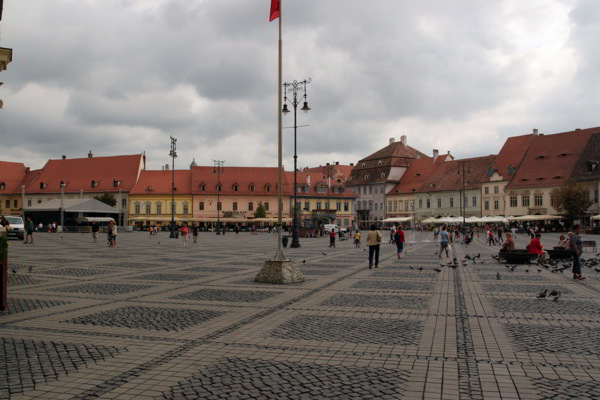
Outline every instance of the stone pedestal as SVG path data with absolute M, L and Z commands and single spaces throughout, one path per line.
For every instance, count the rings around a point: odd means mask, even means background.
M 291 260 L 286 259 L 284 260 L 267 260 L 255 279 L 256 282 L 279 284 L 283 284 L 304 282 L 304 277 L 302 273 L 294 264 Z

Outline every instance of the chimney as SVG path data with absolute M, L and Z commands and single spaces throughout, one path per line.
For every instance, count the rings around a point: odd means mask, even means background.
M 311 178 L 309 174 L 307 177 L 307 184 L 310 188 L 311 181 Z
M 533 135 L 538 135 L 538 129 L 534 128 L 533 131 Z
M 330 164 L 331 163 L 326 163 L 326 166 L 329 166 Z
M 389 143 L 390 145 L 394 143 L 395 143 L 395 138 L 391 137 L 393 138 L 389 138 Z
M 581 131 L 581 128 L 576 128 L 575 131 Z
M 67 156 L 66 155 L 62 155 L 62 160 L 66 160 Z
M 165 164 L 165 168 L 164 168 L 167 172 L 169 169 L 169 164 Z
M 439 155 L 439 150 L 437 149 L 433 149 L 433 157 L 434 161 L 436 161 Z
M 30 171 L 30 167 L 26 167 L 25 169 L 25 173 L 29 173 Z
M 406 135 L 402 135 L 401 137 L 401 141 L 404 146 L 407 146 L 407 137 Z
M 350 163 L 350 166 L 354 166 L 354 163 Z
M 339 161 L 337 161 L 336 160 L 335 165 L 339 165 Z
M 91 149 L 88 154 L 88 158 L 93 158 L 93 153 L 92 155 Z

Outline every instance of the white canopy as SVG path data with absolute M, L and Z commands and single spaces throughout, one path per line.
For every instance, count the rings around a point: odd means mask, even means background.
M 535 221 L 554 220 L 559 220 L 564 218 L 562 216 L 552 215 L 526 215 L 524 216 L 518 217 L 514 217 L 513 220 L 520 221 Z
M 592 220 L 600 220 L 600 215 L 596 215 L 596 216 L 591 217 Z
M 412 217 L 391 217 L 383 220 L 381 221 L 384 222 L 405 222 L 410 221 L 414 218 Z
M 118 214 L 119 210 L 95 199 L 63 199 L 61 204 L 61 199 L 53 199 L 26 208 L 25 211 L 29 212 L 42 211 L 59 211 L 62 203 L 65 212 L 72 213 L 97 213 Z
M 474 222 L 485 223 L 508 223 L 508 219 L 503 217 L 497 216 L 490 216 L 486 217 L 476 218 L 477 219 L 472 221 Z
M 107 222 L 114 221 L 114 219 L 110 217 L 84 217 L 76 219 L 79 222 Z

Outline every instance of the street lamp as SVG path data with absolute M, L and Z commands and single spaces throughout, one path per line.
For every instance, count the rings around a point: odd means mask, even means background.
M 177 139 L 171 136 L 171 150 L 169 155 L 172 159 L 172 195 L 171 214 L 172 218 L 171 223 L 171 229 L 170 238 L 176 238 L 175 227 L 175 201 L 174 197 L 175 189 L 175 172 L 174 161 L 177 156 L 176 149 L 176 145 Z
M 459 209 L 462 208 L 463 224 L 463 228 L 464 228 L 466 224 L 465 219 L 466 221 L 466 215 L 465 217 L 466 212 L 465 195 L 465 163 L 467 166 L 467 173 L 470 173 L 468 161 L 459 161 L 458 168 L 459 168 L 457 172 L 460 173 L 462 168 L 462 186 L 461 193 L 462 191 L 459 207 Z
M 214 160 L 213 158 L 214 168 L 213 173 L 217 174 L 217 211 L 217 227 L 216 234 L 221 236 L 220 225 L 220 209 L 222 208 L 220 202 L 220 193 L 221 189 L 220 180 L 220 176 L 223 172 L 223 168 L 225 161 L 223 160 Z
M 298 236 L 298 223 L 297 186 L 297 107 L 302 100 L 304 106 L 300 109 L 306 113 L 311 110 L 308 105 L 307 100 L 306 85 L 312 82 L 311 78 L 299 82 L 294 80 L 292 83 L 284 83 L 284 100 L 285 102 L 282 109 L 282 114 L 287 115 L 289 111 L 287 104 L 288 99 L 287 92 L 292 93 L 293 97 L 290 101 L 294 109 L 294 203 L 292 229 L 292 241 L 290 247 L 293 248 L 299 248 L 301 247 Z M 302 91 L 300 97 L 298 100 L 298 91 Z

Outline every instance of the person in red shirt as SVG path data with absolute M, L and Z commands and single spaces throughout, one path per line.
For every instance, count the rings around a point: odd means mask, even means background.
M 538 262 L 541 263 L 545 261 L 547 257 L 547 252 L 543 250 L 543 245 L 542 245 L 540 240 L 541 238 L 541 234 L 537 233 L 533 239 L 531 241 L 528 247 L 528 252 L 531 254 L 537 254 L 538 256 Z
M 188 237 L 189 229 L 186 223 L 180 230 L 182 235 L 182 238 L 184 246 L 187 246 Z
M 403 226 L 399 226 L 394 235 L 394 240 L 397 247 L 397 256 L 400 260 L 402 251 L 403 251 L 405 239 L 404 233 Z
M 330 239 L 330 243 L 329 247 L 336 247 L 335 245 L 336 233 L 335 228 L 332 228 L 332 229 L 329 235 Z

